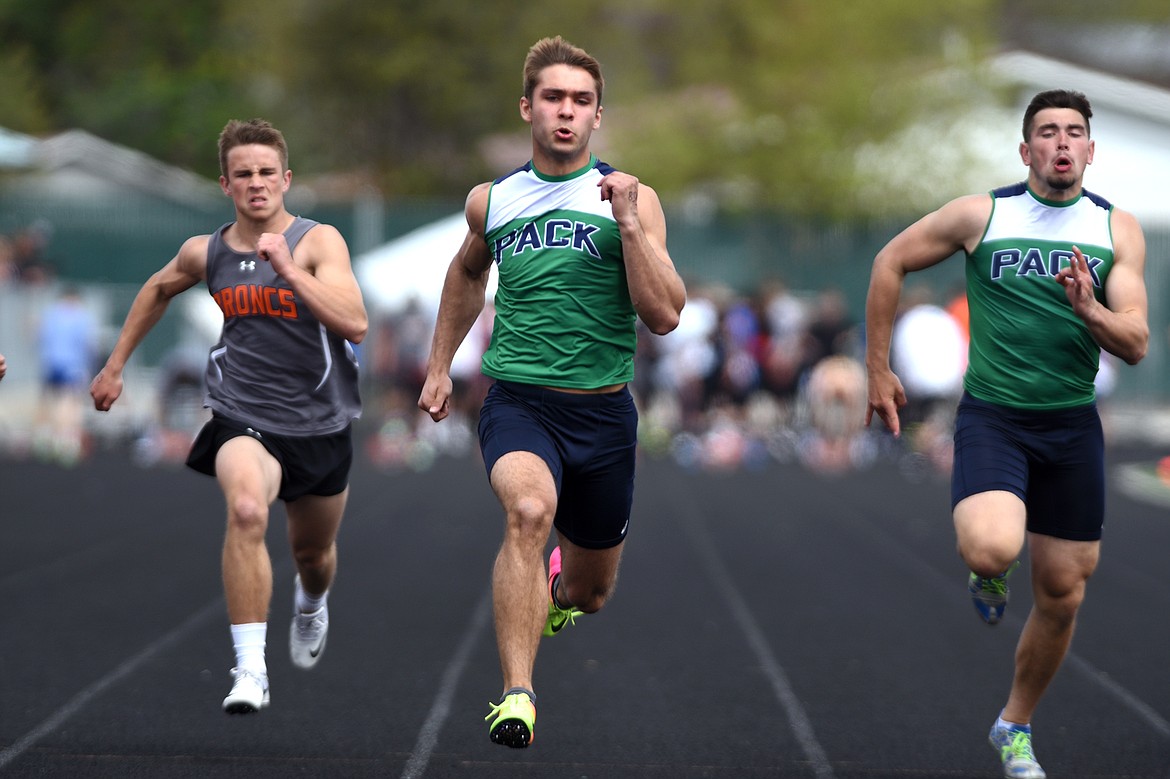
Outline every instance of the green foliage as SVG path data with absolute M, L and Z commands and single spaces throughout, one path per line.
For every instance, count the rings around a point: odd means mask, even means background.
M 770 206 L 796 213 L 847 215 L 865 207 L 850 196 L 857 170 L 854 152 L 865 143 L 887 138 L 925 106 L 946 104 L 942 97 L 924 86 L 924 77 L 942 68 L 967 67 L 970 55 L 948 53 L 958 40 L 977 52 L 985 36 L 980 23 L 989 3 L 975 0 L 936 6 L 908 0 L 861 4 L 846 0 L 740 0 L 719 4 L 689 0 L 675 17 L 665 39 L 670 46 L 654 55 L 675 60 L 668 69 L 676 78 L 636 105 L 637 116 L 614 118 L 623 136 L 618 141 L 624 156 L 637 162 L 648 181 L 664 182 L 669 191 L 691 191 L 732 207 Z M 655 46 L 655 39 L 648 36 L 646 46 Z
M 298 176 L 341 172 L 392 197 L 462 197 L 470 186 L 525 161 L 529 149 L 527 128 L 518 116 L 522 61 L 529 46 L 542 36 L 560 34 L 599 57 L 607 76 L 603 130 L 595 136 L 598 154 L 650 183 L 667 199 L 699 199 L 724 209 L 773 208 L 832 217 L 872 214 L 874 207 L 857 193 L 859 180 L 882 176 L 859 159 L 862 150 L 933 114 L 945 114 L 963 101 L 965 92 L 927 75 L 965 72 L 993 42 L 991 28 L 1003 19 L 1035 18 L 1019 4 L 980 0 L 923 3 L 919 0 L 597 0 L 592 3 L 533 4 L 516 0 L 234 0 L 188 0 L 180 4 L 117 0 L 0 0 L 0 124 L 34 133 L 78 127 L 212 177 L 217 175 L 213 141 L 227 119 L 265 116 L 286 132 Z M 1153 19 L 1165 0 L 1135 0 L 1107 7 L 1131 6 L 1135 17 Z M 1086 13 L 1098 5 L 1068 0 Z M 1068 5 L 1036 0 L 1028 8 Z
M 208 155 L 209 142 L 221 126 L 239 75 L 220 62 L 217 44 L 221 11 L 219 0 L 188 0 L 182 4 L 142 3 L 137 0 L 43 0 L 37 3 L 13 3 L 0 7 L 0 33 L 5 41 L 19 41 L 33 50 L 39 74 L 36 86 L 54 129 L 81 128 L 105 138 L 214 176 L 214 154 Z
M 28 48 L 24 46 L 13 46 L 0 52 L 0 114 L 7 128 L 27 133 L 45 132 L 51 128 L 48 108 L 41 87 L 41 83 Z

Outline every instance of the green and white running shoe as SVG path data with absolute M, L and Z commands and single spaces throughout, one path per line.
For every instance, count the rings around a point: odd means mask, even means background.
M 1006 779 L 1046 779 L 1046 774 L 1035 758 L 1032 745 L 1030 725 L 1011 725 L 1003 728 L 998 721 L 992 727 L 989 734 L 989 742 L 1000 756 L 1003 764 L 1003 774 Z
M 972 572 L 969 577 L 968 588 L 974 605 L 981 618 L 989 625 L 994 625 L 1000 622 L 1007 606 L 1009 594 L 1008 578 L 1019 564 L 1017 560 L 1004 573 L 999 576 L 985 578 L 979 576 Z

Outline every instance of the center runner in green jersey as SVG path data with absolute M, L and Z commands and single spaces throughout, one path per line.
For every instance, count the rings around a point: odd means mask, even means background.
M 532 160 L 509 174 L 471 189 L 465 206 L 469 231 L 447 272 L 419 407 L 438 422 L 448 415 L 452 386 L 450 371 L 454 354 L 483 307 L 489 275 L 494 265 L 498 276 L 492 339 L 482 361 L 482 371 L 494 380 L 479 415 L 479 437 L 488 478 L 505 514 L 505 531 L 492 574 L 494 618 L 503 680 L 502 693 L 486 718 L 491 741 L 510 747 L 525 748 L 533 742 L 536 716 L 533 670 L 540 637 L 554 635 L 583 614 L 597 612 L 612 594 L 631 513 L 638 414 L 626 384 L 632 379 L 638 317 L 652 333 L 664 334 L 676 328 L 687 293 L 667 251 L 665 218 L 656 193 L 633 176 L 600 162 L 589 150 L 590 135 L 601 126 L 603 79 L 598 61 L 559 37 L 540 40 L 530 49 L 524 65 L 520 116 L 531 126 Z M 558 535 L 546 569 L 543 555 L 553 527 Z

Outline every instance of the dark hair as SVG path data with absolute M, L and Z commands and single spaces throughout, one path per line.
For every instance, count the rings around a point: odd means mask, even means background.
M 544 68 L 554 65 L 562 64 L 586 70 L 593 77 L 597 94 L 597 102 L 600 107 L 604 83 L 600 63 L 584 50 L 566 41 L 560 35 L 553 38 L 544 38 L 536 42 L 530 49 L 525 60 L 523 75 L 523 96 L 531 101 L 537 80 Z
M 1091 134 L 1089 120 L 1093 113 L 1088 98 L 1082 93 L 1077 91 L 1060 89 L 1055 89 L 1038 93 L 1033 98 L 1025 111 L 1022 128 L 1024 141 L 1029 141 L 1033 121 L 1037 113 L 1047 108 L 1068 108 L 1076 110 L 1084 117 L 1086 134 Z
M 245 121 L 233 119 L 227 123 L 219 137 L 218 145 L 221 174 L 227 177 L 227 157 L 230 150 L 238 146 L 256 144 L 268 146 L 276 150 L 280 159 L 282 170 L 288 170 L 288 148 L 282 133 L 267 121 L 262 119 L 253 119 Z

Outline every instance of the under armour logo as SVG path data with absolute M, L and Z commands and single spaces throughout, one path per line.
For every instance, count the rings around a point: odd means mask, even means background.
M 239 267 L 240 271 L 254 271 L 257 263 L 253 260 L 249 261 L 241 261 Z

